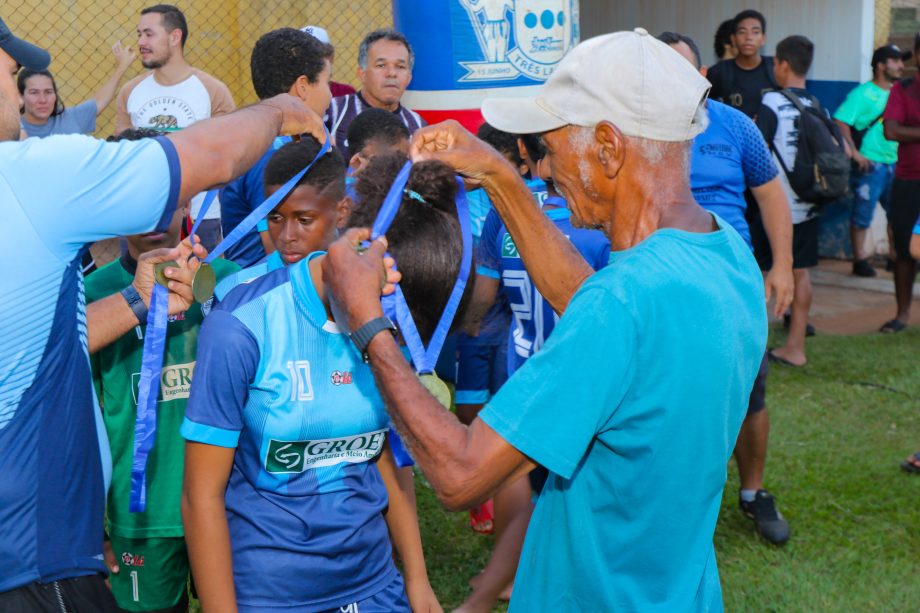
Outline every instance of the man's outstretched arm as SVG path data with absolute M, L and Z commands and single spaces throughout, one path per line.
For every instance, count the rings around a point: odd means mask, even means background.
M 530 277 L 540 292 L 558 313 L 562 313 L 579 287 L 594 271 L 571 243 L 534 203 L 533 195 L 514 168 L 499 153 L 467 131 L 454 120 L 419 129 L 413 136 L 411 154 L 416 161 L 435 160 L 445 163 L 473 182 L 483 186 L 502 219 L 520 254 Z
M 181 169 L 181 185 L 179 201 L 182 202 L 207 189 L 228 182 L 248 170 L 267 150 L 276 136 L 283 135 L 311 134 L 321 142 L 326 141 L 321 119 L 300 100 L 288 94 L 282 94 L 261 102 L 221 116 L 202 121 L 168 136 L 176 149 Z

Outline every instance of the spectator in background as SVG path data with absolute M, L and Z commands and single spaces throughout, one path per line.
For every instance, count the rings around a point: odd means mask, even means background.
M 21 122 L 21 127 L 29 137 L 45 137 L 53 134 L 90 133 L 96 131 L 96 119 L 110 103 L 114 97 L 119 83 L 135 57 L 133 50 L 122 46 L 118 41 L 112 48 L 116 61 L 116 67 L 110 77 L 99 89 L 93 97 L 71 108 L 67 108 L 59 95 L 55 79 L 48 70 L 38 71 L 24 69 L 18 74 L 17 84 L 23 102 Z
M 225 84 L 212 76 L 188 64 L 183 54 L 188 37 L 188 28 L 185 16 L 176 6 L 165 4 L 158 4 L 142 10 L 137 30 L 138 48 L 142 65 L 150 71 L 129 80 L 117 95 L 115 134 L 129 128 L 150 128 L 161 131 L 174 131 L 188 127 L 197 121 L 233 111 L 235 107 L 230 91 Z M 220 202 L 215 200 L 197 231 L 204 246 L 211 250 L 220 240 Z M 203 192 L 193 198 L 191 204 L 191 219 L 197 221 L 204 198 Z
M 414 53 L 408 40 L 403 34 L 391 29 L 379 29 L 368 34 L 360 44 L 358 58 L 358 76 L 362 88 L 354 94 L 333 98 L 327 120 L 327 125 L 336 144 L 342 152 L 345 159 L 349 159 L 353 153 L 350 149 L 347 135 L 350 124 L 358 114 L 370 107 L 383 109 L 396 114 L 411 133 L 426 124 L 419 114 L 401 105 L 401 98 L 411 80 L 414 61 Z
M 890 223 L 896 257 L 894 277 L 897 311 L 895 318 L 885 323 L 879 331 L 886 332 L 898 332 L 904 330 L 909 322 L 914 283 L 917 271 L 917 259 L 912 256 L 909 245 L 912 227 L 920 214 L 920 72 L 912 78 L 895 82 L 892 86 L 883 116 L 884 137 L 899 143 L 892 187 Z M 914 40 L 914 58 L 920 64 L 920 32 Z
M 715 64 L 708 72 L 708 78 L 712 84 L 709 97 L 738 109 L 753 119 L 759 108 L 763 94 L 777 86 L 771 58 L 761 55 L 761 50 L 766 41 L 766 21 L 763 15 L 757 11 L 748 9 L 739 13 L 733 20 L 733 30 L 731 39 L 737 52 L 735 59 L 725 59 Z
M 748 188 L 761 209 L 772 252 L 772 265 L 765 279 L 765 294 L 768 299 L 775 294 L 774 314 L 781 315 L 791 303 L 794 290 L 792 263 L 792 226 L 789 205 L 769 149 L 755 124 L 740 111 L 710 99 L 706 105 L 710 122 L 705 131 L 694 139 L 691 161 L 690 177 L 694 198 L 700 205 L 724 219 L 742 236 L 752 250 L 751 234 L 745 215 L 747 204 L 744 194 Z M 757 532 L 773 544 L 784 544 L 790 534 L 788 523 L 777 510 L 774 496 L 763 487 L 770 424 L 766 404 L 766 386 L 769 367 L 765 352 L 747 403 L 747 410 L 734 450 L 739 472 L 739 507 L 754 523 Z M 665 31 L 658 37 L 687 59 L 705 76 L 707 67 L 702 66 L 698 48 L 690 37 Z
M 777 82 L 784 91 L 772 91 L 765 94 L 756 121 L 766 141 L 784 168 L 793 169 L 797 151 L 799 112 L 786 95 L 796 96 L 804 106 L 820 108 L 820 104 L 806 89 L 806 75 L 814 57 L 814 44 L 804 36 L 796 35 L 785 38 L 777 44 L 775 57 L 773 61 Z M 795 285 L 788 336 L 783 346 L 769 351 L 769 359 L 790 366 L 803 366 L 807 361 L 804 347 L 808 314 L 811 306 L 812 290 L 808 269 L 818 264 L 818 234 L 819 224 L 817 207 L 812 203 L 802 201 L 792 189 L 785 172 L 779 175 L 791 209 L 793 228 L 792 250 Z M 770 254 L 764 253 L 757 258 L 763 262 L 770 262 Z
M 732 38 L 734 27 L 734 18 L 721 22 L 714 37 L 714 52 L 717 60 L 733 60 L 737 55 L 737 50 L 734 45 Z
M 335 51 L 328 33 L 325 29 L 318 26 L 309 25 L 301 28 L 301 31 L 306 32 L 321 42 L 327 44 L 333 49 L 332 54 L 329 59 L 330 63 L 334 65 L 335 59 Z M 357 91 L 350 85 L 330 80 L 330 90 L 333 98 L 355 93 Z
M 256 95 L 263 100 L 282 93 L 288 93 L 299 98 L 318 115 L 324 115 L 331 99 L 329 88 L 332 48 L 311 35 L 293 28 L 281 28 L 269 32 L 260 37 L 253 49 L 250 62 L 251 76 Z M 275 151 L 291 139 L 286 137 L 276 139 L 255 165 L 242 176 L 229 183 L 221 192 L 222 212 L 221 223 L 225 236 L 264 201 L 264 174 L 266 165 Z M 225 253 L 225 257 L 246 268 L 259 262 L 274 250 L 266 227 L 263 223 L 259 228 L 251 230 Z
M 852 274 L 863 277 L 873 277 L 877 274 L 869 262 L 865 248 L 866 230 L 871 225 L 876 203 L 880 202 L 886 214 L 890 214 L 891 185 L 894 177 L 894 167 L 897 160 L 897 143 L 886 139 L 881 120 L 892 85 L 903 75 L 904 61 L 911 56 L 910 52 L 902 52 L 896 45 L 886 45 L 875 50 L 871 62 L 874 78 L 852 90 L 834 114 L 834 118 L 849 146 L 849 151 L 857 171 L 851 174 L 852 201 L 851 224 L 851 238 L 853 254 Z

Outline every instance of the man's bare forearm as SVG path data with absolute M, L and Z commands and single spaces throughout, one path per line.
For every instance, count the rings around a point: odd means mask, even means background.
M 184 201 L 209 188 L 226 183 L 248 170 L 265 152 L 280 133 L 283 123 L 283 111 L 272 105 L 270 101 L 265 101 L 231 113 L 200 122 L 169 136 L 176 148 L 181 166 L 182 184 L 179 201 Z
M 557 313 L 562 313 L 572 297 L 581 285 L 594 271 L 577 250 L 535 203 L 533 195 L 509 164 L 493 175 L 484 186 L 514 242 L 530 277 L 539 291 Z
M 377 385 L 396 428 L 413 457 L 426 476 L 444 506 L 454 510 L 461 510 L 485 499 L 510 476 L 524 474 L 535 466 L 478 419 L 469 427 L 462 425 L 453 414 L 443 408 L 433 396 L 421 385 L 400 351 L 394 339 L 388 334 L 378 334 L 371 342 L 368 349 Z
M 752 192 L 756 199 L 761 212 L 764 228 L 770 243 L 773 262 L 773 266 L 792 266 L 792 224 L 790 207 L 779 178 L 778 177 L 765 184 L 752 189 Z
M 89 354 L 94 354 L 115 341 L 140 323 L 129 305 L 119 292 L 86 305 L 86 317 L 88 348 Z
M 909 143 L 920 141 L 920 127 L 905 126 L 895 121 L 887 121 L 883 124 L 885 138 L 892 141 Z

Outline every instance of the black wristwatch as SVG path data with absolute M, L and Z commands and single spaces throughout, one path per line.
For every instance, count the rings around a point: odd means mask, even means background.
M 120 293 L 132 310 L 137 318 L 140 325 L 146 325 L 147 319 L 148 309 L 133 284 L 124 288 Z
M 395 337 L 397 332 L 395 324 L 388 317 L 378 317 L 366 323 L 357 330 L 352 332 L 349 336 L 356 346 L 364 362 L 368 364 L 369 358 L 367 349 L 372 339 L 379 333 L 385 330 L 389 330 Z

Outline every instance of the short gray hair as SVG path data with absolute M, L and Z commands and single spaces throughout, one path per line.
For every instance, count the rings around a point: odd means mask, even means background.
M 405 35 L 393 29 L 379 29 L 368 33 L 360 44 L 358 52 L 358 59 L 359 67 L 363 70 L 367 70 L 367 65 L 369 49 L 374 43 L 382 40 L 386 40 L 401 43 L 406 47 L 409 57 L 409 70 L 413 68 L 415 59 L 415 55 L 412 47 Z

